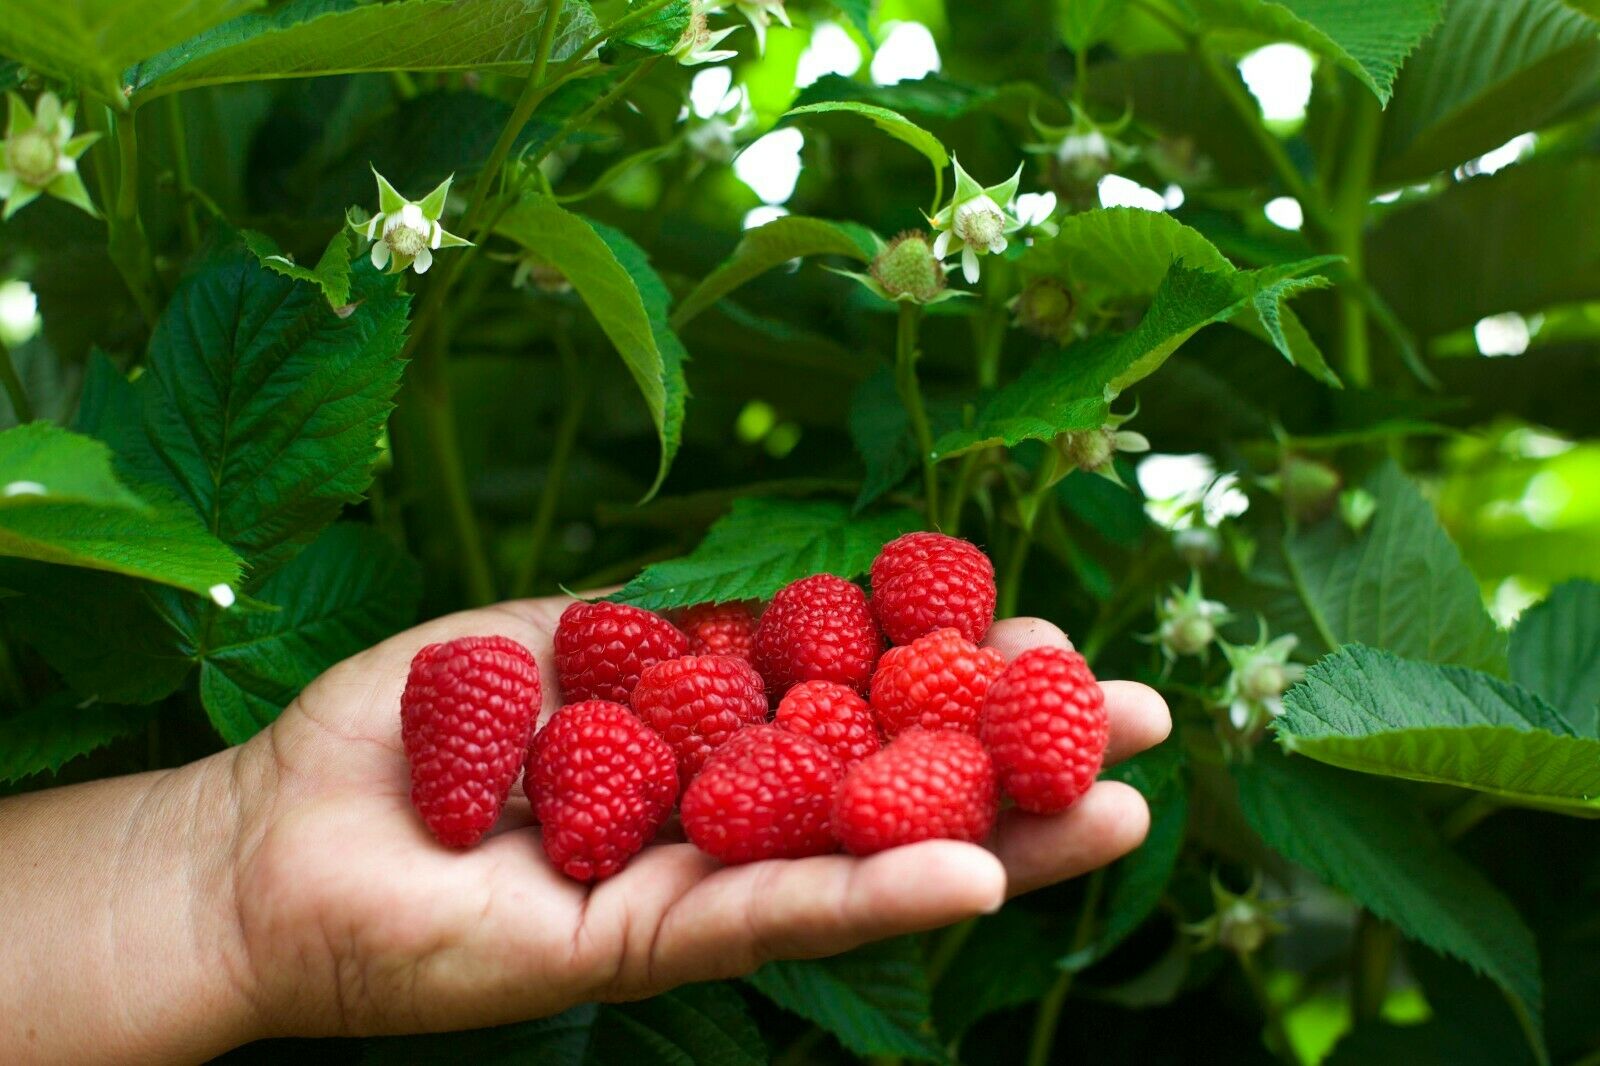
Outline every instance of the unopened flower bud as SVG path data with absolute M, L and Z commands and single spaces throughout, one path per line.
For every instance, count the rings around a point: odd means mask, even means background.
M 1029 281 L 1010 303 L 1016 325 L 1043 339 L 1061 343 L 1069 337 L 1075 309 L 1075 300 L 1070 290 L 1054 278 L 1040 277 Z

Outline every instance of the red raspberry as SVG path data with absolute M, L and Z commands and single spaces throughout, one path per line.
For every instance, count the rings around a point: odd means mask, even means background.
M 562 696 L 568 704 L 597 698 L 626 704 L 643 669 L 657 662 L 675 658 L 688 653 L 688 639 L 682 632 L 661 616 L 633 606 L 602 601 L 593 603 L 573 603 L 562 613 L 554 639 L 556 660 Z
M 727 655 L 690 656 L 659 662 L 643 670 L 630 702 L 635 713 L 664 739 L 674 751 L 682 782 L 692 781 L 711 753 L 744 727 L 766 721 L 767 703 L 762 679 L 747 661 Z
M 671 748 L 627 708 L 613 702 L 594 700 L 563 706 L 539 732 L 528 755 L 525 785 L 541 825 L 543 848 L 553 864 L 570 878 L 587 883 L 615 875 L 654 836 L 667 817 L 678 794 L 678 778 Z
M 912 532 L 884 545 L 871 566 L 872 604 L 876 618 L 892 645 L 904 645 L 938 628 L 953 627 L 974 644 L 981 643 L 995 617 L 996 589 L 993 565 L 981 549 L 967 541 L 934 532 Z
M 818 741 L 770 726 L 756 726 L 744 730 L 716 752 L 682 795 L 681 818 L 687 837 L 698 847 L 727 865 L 773 858 L 799 858 L 833 852 L 837 846 L 829 827 L 830 806 L 843 771 L 839 761 Z
M 792 685 L 805 680 L 831 680 L 864 694 L 883 644 L 862 589 L 831 574 L 820 574 L 795 581 L 778 592 L 762 615 L 756 633 L 756 664 L 773 696 L 782 696 Z
M 411 801 L 438 841 L 454 848 L 474 845 L 497 819 L 521 767 L 542 701 L 538 664 L 522 645 L 501 636 L 467 637 L 423 647 L 413 659 L 401 701 L 402 742 L 411 768 Z
M 914 725 L 930 730 L 955 729 L 976 736 L 984 698 L 993 680 L 1005 669 L 1005 660 L 997 650 L 977 647 L 954 628 L 941 628 L 906 645 L 889 649 L 883 656 L 871 684 L 871 706 L 885 735 L 891 737 Z
M 1020 654 L 990 687 L 985 703 L 980 737 L 994 761 L 1002 787 L 1023 810 L 1049 814 L 1068 808 L 1091 786 L 1102 765 L 1109 734 L 1103 691 L 1080 653 L 1054 648 L 1034 648 Z
M 846 765 L 878 751 L 882 745 L 869 704 L 852 690 L 835 682 L 823 681 L 807 681 L 791 687 L 781 700 L 776 711 L 775 725 L 790 732 L 810 737 L 824 744 Z
M 678 617 L 678 624 L 688 637 L 691 654 L 732 655 L 749 661 L 753 661 L 756 620 L 749 606 L 742 602 L 702 604 L 687 609 Z
M 847 851 L 864 856 L 895 846 L 938 837 L 980 843 L 991 831 L 999 802 L 994 766 L 977 739 L 960 731 L 911 729 L 892 740 L 885 749 L 849 767 L 835 798 L 832 813 L 834 832 Z

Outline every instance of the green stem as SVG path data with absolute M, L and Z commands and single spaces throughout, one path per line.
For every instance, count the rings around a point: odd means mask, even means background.
M 1033 538 L 1031 530 L 1019 528 L 1011 546 L 999 584 L 999 601 L 997 607 L 997 617 L 1008 618 L 1015 616 L 1019 597 L 1022 577 L 1031 549 Z
M 976 928 L 977 918 L 969 918 L 949 927 L 940 935 L 927 967 L 927 979 L 930 987 L 936 986 L 955 959 Z
M 131 112 L 113 119 L 119 162 L 116 200 L 108 218 L 109 234 L 108 253 L 124 279 L 148 326 L 153 327 L 157 317 L 153 261 L 139 211 L 137 112 Z
M 932 437 L 922 398 L 920 386 L 915 367 L 917 356 L 917 334 L 921 311 L 920 307 L 910 302 L 902 302 L 899 306 L 896 349 L 896 383 L 900 398 L 907 412 L 921 457 L 924 479 L 926 512 L 929 521 L 937 525 L 940 517 L 938 487 Z
M 1298 1062 L 1280 1011 L 1268 992 L 1263 978 L 1252 955 L 1245 953 L 1237 956 L 1241 968 L 1264 1017 L 1271 1051 L 1291 1066 L 1297 1066 Z
M 1064 969 L 1038 1006 L 1030 1043 L 1026 1066 L 1045 1066 L 1049 1063 L 1062 1008 L 1072 988 L 1075 971 Z M 1100 867 L 1091 874 L 1087 883 L 1084 901 L 1074 935 L 1071 951 L 1075 954 L 1087 946 L 1092 935 L 1105 879 L 1105 869 Z
M 1351 127 L 1344 144 L 1345 157 L 1336 188 L 1333 235 L 1335 251 L 1345 257 L 1347 270 L 1357 279 L 1363 275 L 1364 249 L 1364 227 L 1371 190 L 1370 185 L 1381 126 L 1381 113 L 1376 102 L 1362 94 L 1351 102 Z M 1370 385 L 1371 375 L 1367 304 L 1357 287 L 1346 285 L 1337 290 L 1343 347 L 1342 367 L 1352 386 L 1363 388 Z
M 1440 825 L 1440 834 L 1449 840 L 1456 840 L 1463 836 L 1485 818 L 1501 809 L 1501 802 L 1486 793 L 1475 793 L 1450 813 Z
M 0 338 L 0 381 L 11 402 L 18 423 L 30 422 L 35 418 L 35 413 L 17 372 L 9 349 L 4 340 Z
M 180 199 L 179 213 L 180 223 L 186 246 L 192 251 L 199 246 L 200 236 L 194 204 L 192 177 L 180 95 L 174 94 L 167 97 L 163 106 L 169 125 L 169 139 L 173 156 L 176 186 Z
M 1387 997 L 1390 970 L 1395 947 L 1395 928 L 1363 910 L 1357 921 L 1352 948 L 1351 1012 L 1357 1023 L 1377 1019 Z
M 461 458 L 454 410 L 448 388 L 435 381 L 419 389 L 418 395 L 428 449 L 436 459 L 446 506 L 455 535 L 470 605 L 480 606 L 493 602 L 495 595 L 493 578 L 468 491 L 464 465 Z M 424 364 L 419 361 L 419 372 Z
M 565 406 L 533 521 L 529 547 L 521 562 L 512 587 L 513 596 L 519 598 L 529 595 L 532 591 L 544 550 L 549 538 L 571 455 L 584 417 L 589 390 L 588 377 L 583 371 L 582 362 L 564 339 L 560 344 L 566 387 L 564 391 Z

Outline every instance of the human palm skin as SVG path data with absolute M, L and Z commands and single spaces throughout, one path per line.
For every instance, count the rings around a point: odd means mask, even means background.
M 1138 846 L 1148 826 L 1148 811 L 1138 792 L 1118 782 L 1100 781 L 1070 811 L 1047 817 L 1004 811 L 988 847 L 931 840 L 862 859 L 838 855 L 725 868 L 686 843 L 662 841 L 645 849 L 619 875 L 591 887 L 566 879 L 545 860 L 526 797 L 516 790 L 494 833 L 469 851 L 438 846 L 412 809 L 397 707 L 410 659 L 426 643 L 475 634 L 502 634 L 525 644 L 537 657 L 544 685 L 543 719 L 559 705 L 551 638 L 568 598 L 516 601 L 452 615 L 412 629 L 340 664 L 313 683 L 268 730 L 232 753 L 231 782 L 241 813 L 228 862 L 238 917 L 240 980 L 266 1033 L 311 1035 L 415 1032 L 483 1026 L 549 1014 L 584 1001 L 640 998 L 689 982 L 746 974 L 770 959 L 826 956 L 874 939 L 936 927 L 996 909 L 1008 897 L 1100 867 Z M 1107 682 L 1111 763 L 1159 742 L 1170 728 L 1166 705 L 1145 685 Z M 1038 619 L 997 622 L 986 641 L 1010 658 L 1029 646 L 1066 643 L 1058 629 Z

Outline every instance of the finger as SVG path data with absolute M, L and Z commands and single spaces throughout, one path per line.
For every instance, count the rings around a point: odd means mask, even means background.
M 1135 849 L 1144 839 L 1151 819 L 1147 805 L 1139 791 L 1121 782 L 1099 781 L 1068 810 L 1056 815 L 1035 815 L 1015 809 L 1003 812 L 990 845 L 1005 870 L 1011 895 L 1026 892 L 1100 868 Z
M 1008 662 L 1024 651 L 1037 647 L 1054 647 L 1066 650 L 1073 650 L 1073 643 L 1060 628 L 1045 619 L 1033 617 L 1018 617 L 997 621 L 990 628 L 983 644 L 1000 652 Z

